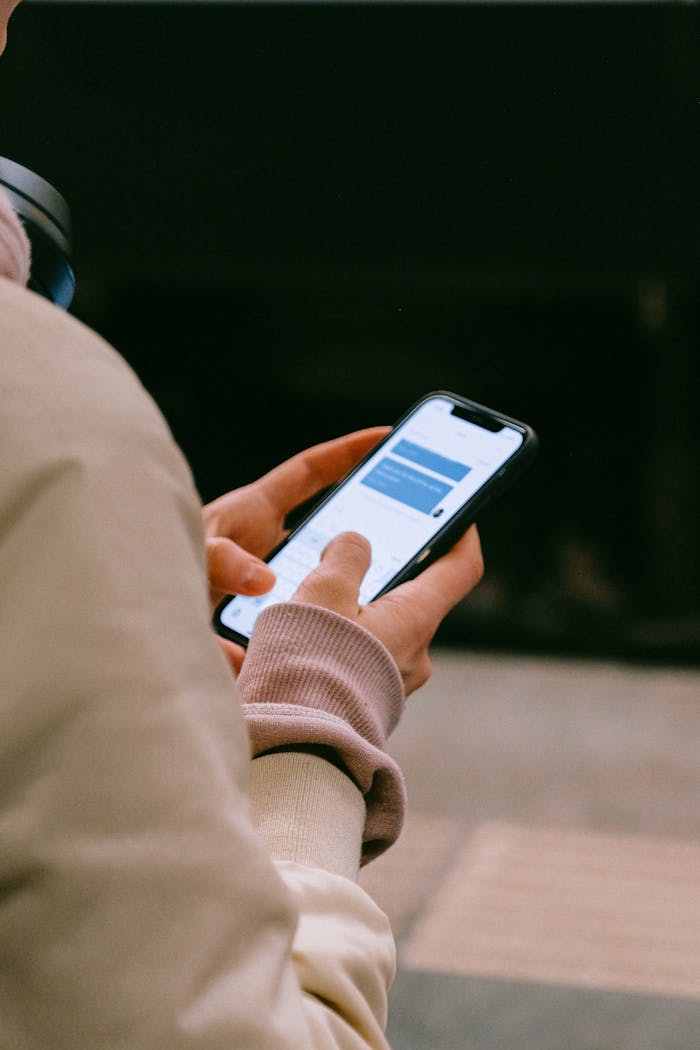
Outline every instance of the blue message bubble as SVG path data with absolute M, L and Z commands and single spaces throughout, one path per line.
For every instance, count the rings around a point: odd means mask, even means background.
M 452 486 L 445 484 L 390 457 L 385 457 L 361 480 L 362 484 L 412 508 L 427 514 L 452 490 Z
M 460 462 L 450 459 L 407 440 L 400 440 L 392 450 L 393 453 L 438 473 L 455 481 L 460 481 L 470 472 L 471 467 Z

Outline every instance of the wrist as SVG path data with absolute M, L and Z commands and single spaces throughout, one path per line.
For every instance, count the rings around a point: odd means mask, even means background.
M 261 752 L 253 757 L 260 758 L 277 754 L 308 754 L 322 759 L 336 768 L 353 782 L 357 786 L 352 774 L 335 749 L 327 745 L 306 743 L 298 743 L 296 744 L 281 744 Z

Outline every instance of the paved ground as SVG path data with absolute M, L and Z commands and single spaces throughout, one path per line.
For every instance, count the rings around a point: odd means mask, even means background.
M 700 1048 L 700 673 L 599 663 L 458 654 L 437 652 L 433 680 L 413 699 L 391 746 L 406 773 L 411 813 L 399 845 L 367 869 L 363 881 L 392 917 L 399 948 L 400 969 L 392 996 L 390 1034 L 394 1050 L 685 1050 Z

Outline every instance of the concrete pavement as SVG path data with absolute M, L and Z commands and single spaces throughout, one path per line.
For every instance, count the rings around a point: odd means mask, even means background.
M 433 679 L 412 699 L 390 746 L 405 772 L 410 800 L 409 818 L 400 843 L 366 870 L 362 880 L 391 917 L 397 937 L 400 969 L 392 996 L 389 1033 L 395 1050 L 542 1050 L 549 1047 L 565 1050 L 691 1050 L 700 1044 L 700 673 L 580 661 L 460 653 L 442 650 L 435 654 Z

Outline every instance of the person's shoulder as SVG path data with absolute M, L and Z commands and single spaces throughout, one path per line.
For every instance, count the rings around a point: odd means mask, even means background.
M 64 337 L 92 340 L 107 345 L 99 336 L 67 312 L 55 306 L 46 299 L 0 275 L 0 315 L 5 335 L 14 334 L 25 345 L 37 337 L 57 339 Z
M 105 340 L 75 318 L 34 293 L 10 281 L 0 278 L 0 322 L 2 333 L 2 350 L 0 365 L 6 377 L 13 372 L 26 375 L 32 369 L 34 380 L 39 384 L 42 378 L 52 383 L 65 377 L 58 385 L 68 387 L 77 370 L 82 377 L 81 388 L 97 371 L 110 373 L 113 379 L 120 374 L 133 382 L 134 376 L 128 365 Z
M 78 320 L 37 295 L 7 280 L 0 279 L 0 368 L 5 404 L 12 403 L 15 415 L 29 413 L 33 419 L 72 420 L 85 429 L 90 421 L 101 423 L 101 429 L 122 425 L 127 429 L 154 429 L 162 433 L 167 430 L 161 415 L 130 366 L 104 339 Z
M 35 294 L 0 277 L 0 387 L 3 391 L 3 413 L 0 419 L 0 435 L 4 449 L 12 449 L 24 462 L 68 457 L 99 468 L 114 457 L 138 456 L 142 462 L 150 457 L 180 474 L 190 475 L 162 415 L 129 365 L 107 342 L 81 322 Z

